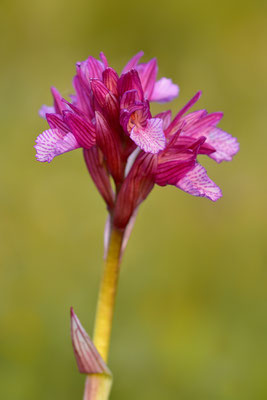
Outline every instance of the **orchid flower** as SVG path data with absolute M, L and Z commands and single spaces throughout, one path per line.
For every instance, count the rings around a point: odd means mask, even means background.
M 171 79 L 163 78 L 157 80 L 158 69 L 156 58 L 146 63 L 139 63 L 144 52 L 139 52 L 124 67 L 120 76 L 110 67 L 104 54 L 100 52 L 100 60 L 90 56 L 86 61 L 76 63 L 76 73 L 73 79 L 74 94 L 70 95 L 70 101 L 65 100 L 56 89 L 52 87 L 53 106 L 43 106 L 38 114 L 47 120 L 49 128 L 37 137 L 35 146 L 37 161 L 50 162 L 57 156 L 82 147 L 85 162 L 89 172 L 99 192 L 106 203 L 109 215 L 105 230 L 105 268 L 100 290 L 93 342 L 87 335 L 73 311 L 71 313 L 73 347 L 80 372 L 88 375 L 85 391 L 84 400 L 93 400 L 108 399 L 111 383 L 111 373 L 106 365 L 108 353 L 118 274 L 120 261 L 136 217 L 138 208 L 156 184 L 161 186 L 172 185 L 192 195 L 204 197 L 216 202 L 222 195 L 221 189 L 209 178 L 205 169 L 197 160 L 198 155 L 206 155 L 217 162 L 230 161 L 240 148 L 237 140 L 217 126 L 224 115 L 220 112 L 209 113 L 205 110 L 188 112 L 199 99 L 201 92 L 197 93 L 173 118 L 169 109 L 152 117 L 150 109 L 150 102 L 166 103 L 178 96 L 179 88 Z M 98 378 L 103 375 L 103 380 Z

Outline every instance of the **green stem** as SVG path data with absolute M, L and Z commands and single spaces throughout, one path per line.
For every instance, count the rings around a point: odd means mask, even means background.
M 98 351 L 105 362 L 107 362 L 108 358 L 109 346 L 110 340 L 116 293 L 119 273 L 120 255 L 123 236 L 123 231 L 120 231 L 112 227 L 111 230 L 108 250 L 104 265 L 104 270 L 101 283 L 96 314 L 95 320 L 95 324 L 93 341 Z

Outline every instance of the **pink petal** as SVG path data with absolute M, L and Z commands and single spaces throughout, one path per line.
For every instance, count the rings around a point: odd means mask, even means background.
M 176 133 L 180 126 L 180 120 L 183 115 L 198 101 L 201 96 L 201 91 L 200 91 L 196 93 L 196 94 L 178 113 L 175 117 L 174 119 L 166 130 L 166 135 L 171 135 L 175 133 Z
M 111 375 L 110 371 L 100 355 L 97 350 L 90 338 L 84 329 L 75 313 L 71 307 L 71 334 L 73 347 L 79 371 L 86 374 L 102 374 Z
M 175 156 L 163 162 L 159 162 L 156 175 L 155 182 L 156 183 L 161 186 L 172 185 L 176 185 L 177 181 L 183 177 L 184 177 L 186 173 L 192 169 L 195 164 L 196 156 L 193 152 L 189 153 L 182 152 L 179 154 L 178 152 L 176 158 Z
M 61 95 L 58 90 L 54 87 L 51 87 L 51 92 L 54 100 L 54 104 L 55 112 L 58 114 L 62 114 L 63 110 L 65 110 L 67 108 L 65 104 L 63 102 L 62 104 L 62 99 L 63 99 Z
M 171 117 L 172 115 L 171 110 L 167 110 L 167 111 L 160 113 L 155 116 L 155 118 L 161 118 L 163 121 L 163 130 L 165 130 L 169 125 L 171 121 Z
M 149 62 L 141 64 L 136 67 L 136 69 L 139 75 L 141 81 L 144 94 L 145 98 L 149 100 L 150 100 L 151 96 L 153 92 L 156 80 L 156 78 L 158 70 L 157 64 L 157 60 L 154 58 L 149 61 Z
M 101 81 L 98 79 L 93 79 L 89 82 L 91 82 L 91 88 L 94 96 L 96 100 L 102 108 L 105 107 L 106 99 L 106 97 L 109 93 L 109 91 L 102 81 Z
M 104 64 L 100 61 L 91 56 L 89 56 L 87 60 L 80 63 L 77 63 L 78 73 L 86 83 L 89 83 L 92 78 L 102 79 L 102 74 L 104 70 Z
M 92 104 L 92 100 L 91 91 L 89 88 L 88 83 L 86 87 L 82 79 L 79 75 L 75 75 L 73 79 L 73 85 L 75 89 L 77 96 L 77 105 L 83 112 L 87 113 L 90 118 L 94 118 L 94 112 Z
M 141 51 L 135 55 L 125 66 L 123 69 L 122 74 L 124 74 L 130 70 L 136 67 L 140 59 L 144 54 L 144 53 L 145 52 Z
M 198 153 L 201 146 L 205 142 L 205 138 L 203 136 L 197 140 L 192 140 L 192 138 L 185 138 L 180 139 L 175 146 L 168 148 L 167 146 L 166 150 L 159 155 L 158 160 L 157 172 L 155 178 L 155 183 L 161 186 L 165 186 L 168 184 L 172 185 L 176 185 L 178 181 L 184 177 L 196 164 L 196 158 Z
M 205 168 L 199 164 L 195 164 L 197 165 L 190 171 L 181 179 L 177 182 L 176 186 L 186 192 L 192 195 L 196 196 L 205 197 L 213 201 L 217 201 L 222 195 L 221 189 L 208 177 Z
M 180 119 L 180 124 L 183 124 L 183 130 L 186 130 L 192 127 L 192 125 L 196 123 L 199 119 L 205 117 L 203 116 L 207 115 L 207 111 L 204 109 L 202 110 L 198 110 L 188 114 L 184 116 Z
M 96 111 L 95 115 L 96 119 L 97 144 L 100 148 L 104 155 L 106 159 L 108 169 L 112 175 L 116 183 L 122 179 L 123 173 L 123 168 L 120 150 L 119 132 L 116 131 L 109 123 L 102 113 Z
M 101 51 L 99 55 L 101 60 L 105 67 L 106 69 L 108 66 L 108 62 L 106 57 L 104 53 L 102 52 Z
M 114 94 L 117 96 L 118 96 L 118 90 L 117 86 L 119 77 L 118 76 L 117 72 L 113 69 L 109 67 L 105 69 L 103 73 L 103 82 L 108 89 Z
M 138 94 L 137 90 L 132 89 L 124 92 L 121 98 L 120 105 L 121 110 L 125 109 L 129 110 L 128 109 L 136 105 L 137 104 L 141 104 L 138 100 Z
M 102 109 L 106 109 L 109 116 L 109 117 L 117 122 L 117 121 L 119 114 L 119 102 L 117 98 L 113 93 L 109 91 L 102 81 L 98 79 L 92 79 L 91 82 L 91 86 L 94 97 Z
M 39 116 L 45 119 L 46 118 L 46 114 L 49 113 L 55 113 L 55 107 L 53 106 L 42 105 L 40 109 L 39 110 Z
M 222 161 L 231 161 L 233 156 L 239 151 L 239 144 L 236 138 L 227 133 L 220 129 L 215 127 L 209 133 L 207 137 L 207 143 L 215 148 L 217 152 L 213 152 L 210 156 L 214 160 L 219 163 Z
M 105 201 L 109 210 L 113 209 L 114 203 L 114 197 L 115 197 L 110 181 L 109 176 L 103 154 L 97 146 L 94 146 L 89 149 L 83 149 L 84 158 L 86 165 L 91 176 L 98 190 Z
M 143 100 L 144 95 L 142 86 L 140 78 L 137 72 L 137 71 L 132 69 L 128 72 L 122 75 L 121 76 L 118 81 L 118 89 L 120 96 L 124 96 L 122 95 L 127 91 L 132 90 L 136 90 L 138 95 L 138 100 Z
M 58 114 L 53 113 L 51 114 L 46 114 L 46 119 L 51 129 L 57 129 L 61 131 L 63 135 L 69 132 L 69 128 L 67 126 L 64 122 L 62 116 Z
M 148 100 L 161 103 L 164 103 L 172 100 L 179 95 L 179 87 L 175 84 L 173 83 L 171 79 L 168 79 L 164 77 L 162 78 L 156 82 L 151 96 Z
M 166 145 L 166 141 L 162 126 L 163 126 L 162 120 L 159 118 L 153 118 L 147 120 L 145 127 L 139 126 L 134 127 L 131 132 L 130 137 L 136 144 L 138 146 L 143 150 L 147 152 L 155 154 L 164 149 Z
M 96 140 L 96 134 L 94 125 L 88 120 L 80 116 L 69 111 L 65 111 L 64 114 L 64 121 L 68 126 L 70 131 L 72 132 L 80 146 L 81 147 L 88 149 L 92 147 L 95 144 Z
M 135 161 L 130 171 L 124 181 L 119 192 L 115 206 L 113 215 L 114 217 L 113 222 L 115 227 L 119 229 L 125 229 L 135 210 L 148 195 L 154 186 L 154 178 L 157 167 L 157 159 L 158 157 L 153 154 L 149 153 L 140 152 Z
M 202 116 L 192 124 L 189 125 L 191 126 L 184 125 L 183 130 L 182 135 L 184 131 L 186 134 L 196 138 L 204 135 L 205 136 L 207 137 L 211 129 L 216 126 L 223 116 L 223 112 L 213 112 L 215 113 L 207 114 Z
M 76 149 L 80 147 L 74 136 L 70 133 L 64 135 L 57 129 L 50 129 L 45 131 L 37 137 L 36 142 L 37 144 L 34 146 L 37 151 L 36 156 L 37 160 L 43 162 L 51 162 L 54 157 L 69 151 Z

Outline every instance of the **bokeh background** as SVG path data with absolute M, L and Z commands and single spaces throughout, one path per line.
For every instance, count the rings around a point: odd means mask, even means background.
M 116 307 L 110 363 L 115 378 L 111 400 L 145 400 L 169 399 L 192 400 L 262 400 L 267 398 L 267 345 L 266 216 L 267 78 L 267 5 L 266 1 L 165 0 L 105 1 L 78 0 L 16 1 L 0 0 L 1 84 L 0 187 L 0 398 L 4 400 L 82 399 L 84 377 L 78 374 L 71 346 L 69 328 L 69 306 L 73 306 L 88 332 L 92 332 L 95 305 L 101 271 L 103 226 L 106 218 L 105 206 L 89 178 L 80 151 L 69 153 L 47 165 L 35 162 L 33 145 L 36 135 L 46 128 L 46 123 L 38 117 L 38 109 L 43 103 L 51 104 L 49 86 L 54 85 L 66 96 L 72 91 L 71 80 L 75 70 L 75 62 L 104 51 L 113 67 L 120 70 L 129 58 L 141 49 L 145 51 L 145 61 L 156 55 L 159 63 L 159 75 L 172 78 L 180 87 L 180 96 L 170 106 L 174 113 L 198 90 L 204 91 L 197 107 L 215 111 L 225 111 L 220 127 L 238 137 L 242 149 L 232 162 L 219 165 L 205 157 L 201 161 L 208 169 L 209 175 L 223 189 L 224 197 L 215 204 L 205 199 L 194 198 L 172 187 L 156 188 L 142 206 L 124 258 Z M 152 106 L 156 113 L 166 106 Z

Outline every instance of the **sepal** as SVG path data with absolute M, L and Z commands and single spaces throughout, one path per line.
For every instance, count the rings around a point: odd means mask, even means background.
M 119 77 L 118 76 L 117 72 L 113 69 L 109 67 L 103 71 L 103 82 L 108 89 L 116 96 L 118 96 L 118 90 L 117 85 Z
M 80 146 L 84 148 L 88 149 L 95 145 L 96 139 L 96 134 L 94 125 L 88 120 L 87 121 L 83 118 L 78 115 L 73 113 L 69 111 L 65 111 L 63 115 L 64 122 L 66 123 L 70 130 L 72 132 Z
M 102 151 L 107 162 L 107 166 L 116 183 L 120 183 L 123 178 L 123 171 L 122 160 L 120 150 L 120 146 L 118 134 L 110 125 L 102 113 L 97 112 L 95 113 L 96 119 L 97 146 L 98 145 Z
M 119 192 L 115 206 L 114 213 L 114 226 L 119 229 L 125 229 L 135 210 L 148 195 L 154 186 L 154 180 L 157 167 L 157 156 L 150 153 L 141 152 L 136 159 L 131 169 L 123 183 Z
M 115 196 L 111 185 L 109 176 L 103 154 L 100 149 L 94 146 L 89 149 L 84 149 L 83 152 L 86 165 L 91 176 L 98 190 L 106 203 L 109 210 L 112 210 L 114 205 L 114 200 Z

